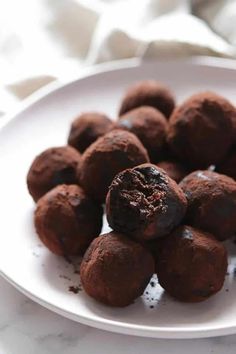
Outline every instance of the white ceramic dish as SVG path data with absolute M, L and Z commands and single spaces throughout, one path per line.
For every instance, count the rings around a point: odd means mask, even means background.
M 203 303 L 197 304 L 183 304 L 170 299 L 156 283 L 154 287 L 149 286 L 146 295 L 127 308 L 117 309 L 108 308 L 97 303 L 88 297 L 81 291 L 77 294 L 68 291 L 69 286 L 77 286 L 79 282 L 78 275 L 73 273 L 73 267 L 60 258 L 49 253 L 38 240 L 33 227 L 32 216 L 34 205 L 27 191 L 25 180 L 28 169 L 34 157 L 42 150 L 50 146 L 63 145 L 66 141 L 70 121 L 80 112 L 93 109 L 103 111 L 115 118 L 120 98 L 126 87 L 138 80 L 146 78 L 155 78 L 168 84 L 176 94 L 179 102 L 194 92 L 210 89 L 224 95 L 236 103 L 235 83 L 236 79 L 236 63 L 228 60 L 204 58 L 197 58 L 183 61 L 169 62 L 143 63 L 133 60 L 100 67 L 72 82 L 57 88 L 42 90 L 31 97 L 0 131 L 0 159 L 1 163 L 0 184 L 0 232 L 1 236 L 0 257 L 0 269 L 2 276 L 25 294 L 42 305 L 62 315 L 79 322 L 103 329 L 121 333 L 163 338 L 189 338 L 222 335 L 236 332 L 236 279 L 234 279 L 234 263 L 236 266 L 236 246 L 231 242 L 231 257 L 229 271 L 224 288 L 220 293 Z

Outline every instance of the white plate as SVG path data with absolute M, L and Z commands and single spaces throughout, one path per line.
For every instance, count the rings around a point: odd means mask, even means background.
M 69 286 L 77 286 L 79 282 L 78 274 L 73 273 L 73 267 L 60 258 L 49 253 L 41 244 L 36 236 L 32 222 L 32 216 L 34 205 L 27 191 L 25 180 L 28 169 L 35 155 L 47 147 L 66 144 L 69 124 L 77 113 L 88 110 L 100 110 L 115 118 L 120 99 L 126 87 L 133 82 L 146 78 L 153 78 L 164 82 L 170 86 L 176 94 L 179 101 L 197 91 L 211 89 L 227 97 L 236 103 L 236 92 L 235 88 L 236 78 L 236 65 L 233 61 L 200 58 L 182 61 L 147 63 L 143 64 L 135 60 L 114 64 L 110 67 L 95 68 L 93 72 L 61 87 L 35 94 L 0 132 L 0 159 L 1 163 L 0 182 L 0 233 L 1 237 L 0 252 L 0 269 L 2 276 L 28 296 L 48 308 L 62 315 L 79 322 L 103 329 L 122 333 L 163 338 L 180 338 L 203 337 L 234 333 L 236 329 L 236 279 L 234 279 L 234 266 L 236 258 L 231 256 L 229 271 L 224 288 L 220 293 L 203 303 L 197 304 L 182 304 L 169 298 L 158 285 L 147 289 L 148 294 L 138 300 L 132 305 L 123 309 L 114 309 L 103 306 L 91 299 L 81 290 L 77 295 L 67 290 Z M 236 253 L 236 246 L 231 242 L 232 253 Z

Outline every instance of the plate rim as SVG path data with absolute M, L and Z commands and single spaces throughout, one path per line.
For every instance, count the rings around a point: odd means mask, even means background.
M 1 117 L 0 122 L 0 131 L 12 120 L 18 115 L 22 113 L 32 105 L 42 99 L 46 96 L 80 80 L 100 73 L 107 73 L 111 71 L 120 70 L 139 66 L 140 65 L 160 63 L 180 63 L 188 65 L 190 64 L 205 67 L 211 67 L 236 70 L 236 59 L 208 56 L 191 56 L 186 58 L 175 58 L 177 59 L 169 58 L 165 59 L 161 58 L 138 58 L 138 57 L 112 61 L 98 64 L 81 69 L 81 73 L 72 79 L 61 81 L 59 79 L 51 82 L 40 88 L 21 101 L 17 102 L 15 108 Z
M 236 325 L 227 327 L 207 327 L 195 330 L 181 327 L 180 329 L 169 327 L 161 328 L 163 327 L 152 327 L 143 325 L 127 324 L 108 319 L 92 319 L 82 315 L 74 314 L 72 312 L 64 310 L 53 304 L 39 298 L 21 286 L 5 274 L 0 271 L 0 275 L 9 283 L 12 285 L 23 294 L 38 304 L 47 309 L 61 316 L 81 324 L 110 332 L 127 335 L 163 339 L 181 339 L 208 338 L 226 335 L 235 334 L 236 332 Z
M 140 336 L 145 337 L 173 339 L 182 338 L 202 338 L 213 337 L 221 335 L 227 335 L 236 333 L 236 325 L 226 326 L 216 326 L 218 327 L 209 326 L 199 329 L 189 329 L 186 327 L 177 328 L 167 327 L 152 327 L 145 325 L 139 325 L 120 322 L 115 320 L 100 318 L 93 319 L 83 315 L 75 314 L 67 310 L 64 310 L 52 303 L 38 297 L 17 283 L 0 268 L 0 275 L 7 281 L 22 293 L 42 306 L 60 315 L 82 324 L 117 333 Z M 196 57 L 161 60 L 150 60 L 139 58 L 134 58 L 99 64 L 82 70 L 81 74 L 72 79 L 63 82 L 55 81 L 38 90 L 17 105 L 16 109 L 4 116 L 0 119 L 4 121 L 0 123 L 0 132 L 20 114 L 24 113 L 27 109 L 47 96 L 59 90 L 80 80 L 97 74 L 106 73 L 118 70 L 133 68 L 144 65 L 167 62 L 178 63 L 189 65 L 207 67 L 211 67 L 236 70 L 236 61 L 232 59 L 201 56 L 203 57 Z

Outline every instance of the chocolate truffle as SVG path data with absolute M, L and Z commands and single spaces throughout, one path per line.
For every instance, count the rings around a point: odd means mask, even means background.
M 154 262 L 153 258 L 147 250 L 141 245 L 129 239 L 123 235 L 115 232 L 111 232 L 100 236 L 93 241 L 85 253 L 80 269 L 80 276 L 82 284 L 86 293 L 96 300 L 110 306 L 117 307 L 123 307 L 132 303 L 137 297 L 141 296 L 154 272 Z
M 217 172 L 219 172 L 228 176 L 229 176 L 235 180 L 236 180 L 236 145 L 234 145 L 232 149 L 231 149 L 229 153 L 225 158 L 216 168 Z
M 93 239 L 99 235 L 102 227 L 102 220 L 103 212 L 102 207 L 98 205 L 88 197 L 80 187 L 76 185 L 60 185 L 51 190 L 38 201 L 34 218 L 36 230 L 40 239 L 50 251 L 58 255 L 69 256 L 82 254 L 86 249 Z
M 140 140 L 144 146 L 146 148 L 151 159 L 157 159 L 159 156 L 164 146 L 166 141 L 167 127 L 167 122 L 165 118 L 162 113 L 152 107 L 144 106 L 132 110 L 120 117 L 120 118 L 116 125 L 117 127 L 131 132 L 135 134 Z
M 100 138 L 89 147 L 84 153 L 82 157 L 78 172 L 79 181 L 84 190 L 95 199 L 104 202 L 110 184 L 117 173 L 123 170 L 137 165 L 149 161 L 149 158 L 146 150 L 136 136 L 132 133 L 120 130 L 114 130 Z
M 102 136 L 111 130 L 113 126 L 113 122 L 105 115 L 100 113 L 94 112 L 86 112 L 88 113 L 83 113 L 77 118 L 73 121 L 71 127 L 68 139 L 68 144 L 72 146 L 82 153 L 95 141 Z
M 188 200 L 188 205 L 185 219 L 185 223 L 187 224 L 211 233 L 220 240 L 224 240 L 234 235 L 236 231 L 236 182 L 229 177 L 208 170 L 206 171 L 196 171 L 188 175 L 181 181 L 180 186 L 183 190 Z
M 189 169 L 183 164 L 173 160 L 168 160 L 170 161 L 161 161 L 156 165 L 159 167 L 163 169 L 168 175 L 171 178 L 177 183 L 178 183 L 189 173 Z
M 212 235 L 188 226 L 180 226 L 169 235 L 163 239 L 156 261 L 157 276 L 160 284 L 170 295 L 183 302 L 202 302 L 222 289 L 227 269 L 227 253 L 224 245 L 215 239 Z
M 173 152 L 179 159 L 195 168 L 207 168 L 210 164 L 215 164 L 222 160 L 227 153 L 233 141 L 233 130 L 232 117 L 235 113 L 235 108 L 224 98 L 211 92 L 206 92 L 194 95 L 177 108 L 176 108 L 171 116 L 169 123 L 168 142 Z
M 77 167 L 80 161 L 81 155 L 74 148 L 67 146 L 62 147 L 56 147 L 47 149 L 35 158 L 30 168 L 27 176 L 27 180 L 28 190 L 35 202 L 47 192 L 51 189 L 60 184 L 72 184 L 77 183 Z
M 181 189 L 163 170 L 152 164 L 144 164 L 134 168 L 125 170 L 117 175 L 110 186 L 106 201 L 106 210 L 108 222 L 111 228 L 119 232 L 123 232 L 136 239 L 146 241 L 164 236 L 180 223 L 185 214 L 187 202 L 184 194 Z
M 120 116 L 127 112 L 135 108 L 142 106 L 150 106 L 155 108 L 162 112 L 167 119 L 172 112 L 175 106 L 175 100 L 173 95 L 169 88 L 162 84 L 154 80 L 146 80 L 138 83 L 130 87 L 127 91 L 122 101 L 119 113 Z

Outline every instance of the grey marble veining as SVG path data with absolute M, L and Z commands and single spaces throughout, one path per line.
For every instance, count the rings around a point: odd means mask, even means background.
M 1 295 L 0 308 L 0 354 L 91 354 L 102 354 L 106 353 L 119 354 L 163 354 L 167 353 L 184 354 L 223 354 L 235 354 L 236 335 L 206 339 L 184 340 L 164 340 L 126 336 L 107 332 L 81 325 L 64 318 L 44 308 L 30 300 L 16 290 L 4 280 L 0 277 L 0 291 Z

